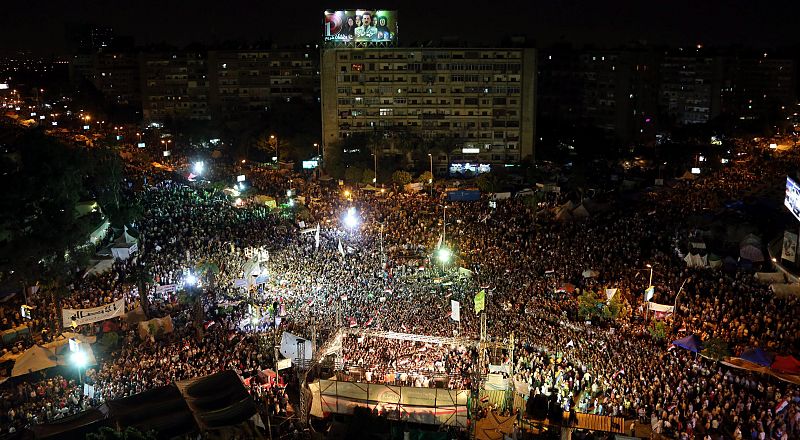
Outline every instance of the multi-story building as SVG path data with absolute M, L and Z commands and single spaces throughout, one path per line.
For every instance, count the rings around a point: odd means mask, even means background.
M 104 96 L 107 101 L 117 104 L 138 104 L 141 100 L 139 72 L 139 60 L 136 54 L 125 52 L 101 52 L 92 55 L 93 62 L 89 79 L 93 84 Z
M 698 47 L 697 52 L 681 50 L 675 54 L 667 53 L 660 62 L 660 83 L 659 104 L 662 113 L 668 116 L 675 123 L 679 125 L 706 123 L 718 115 L 720 111 L 720 94 L 723 66 L 721 57 L 703 55 Z
M 347 137 L 359 134 L 383 138 L 378 154 L 383 158 L 399 159 L 406 155 L 408 138 L 428 145 L 437 173 L 445 172 L 451 164 L 505 164 L 518 162 L 534 153 L 535 123 L 536 56 L 534 49 L 420 48 L 327 48 L 322 53 L 321 83 L 323 144 L 326 150 L 338 148 Z
M 571 48 L 556 47 L 542 52 L 539 57 L 538 106 L 539 117 L 554 129 L 553 134 L 566 137 L 574 136 L 576 128 L 591 128 L 601 130 L 607 139 L 624 142 L 640 140 L 654 120 L 657 92 L 655 88 L 657 67 L 651 52 L 640 50 L 575 50 Z
M 216 118 L 244 112 L 263 111 L 269 107 L 270 103 L 280 100 L 300 99 L 306 101 L 315 101 L 319 91 L 318 66 L 319 57 L 314 48 L 306 47 L 305 49 L 289 50 L 222 50 L 209 52 L 210 88 L 209 96 L 212 116 Z
M 796 103 L 797 99 L 795 61 L 792 59 L 772 57 L 767 53 L 748 56 L 734 56 L 725 58 L 725 73 L 721 91 L 721 103 L 722 111 L 743 119 L 753 119 L 765 117 L 773 120 Z
M 205 120 L 210 119 L 209 104 L 209 86 L 207 58 L 205 53 L 187 51 L 171 53 L 146 53 L 140 54 L 140 68 L 143 117 L 145 121 L 163 121 L 169 119 L 190 119 Z

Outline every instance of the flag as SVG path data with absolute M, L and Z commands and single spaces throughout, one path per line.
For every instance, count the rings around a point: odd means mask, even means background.
M 403 332 L 407 332 L 408 330 L 406 326 L 404 325 L 406 324 L 401 324 L 401 330 L 402 328 Z
M 645 299 L 646 301 L 650 301 L 654 295 L 654 286 L 650 286 L 645 292 Z
M 478 314 L 485 309 L 485 291 L 486 290 L 482 289 L 475 295 L 474 300 L 474 305 L 475 313 Z
M 566 347 L 573 347 L 574 349 L 574 342 L 575 341 L 571 340 L 566 344 Z
M 339 252 L 344 258 L 345 254 L 340 238 L 338 241 L 338 250 Z
M 613 380 L 620 374 L 625 374 L 625 372 L 624 368 L 614 374 L 612 377 L 612 381 Z
M 775 408 L 775 413 L 777 414 L 781 412 L 788 406 L 789 402 L 787 399 L 783 399 Z
M 451 311 L 450 318 L 454 321 L 460 321 L 460 305 L 459 301 L 451 300 Z
M 316 229 L 315 238 L 315 249 L 317 249 L 319 248 L 320 238 L 320 226 L 319 222 Z
M 352 328 L 357 327 L 358 325 L 355 319 L 355 318 L 350 317 L 352 318 L 349 318 L 349 327 Z
M 445 236 L 441 235 L 438 241 L 437 248 L 437 249 L 441 248 L 443 241 L 443 237 Z
M 366 322 L 364 326 L 367 327 L 369 327 L 372 323 L 374 319 L 374 317 L 370 317 L 370 319 Z

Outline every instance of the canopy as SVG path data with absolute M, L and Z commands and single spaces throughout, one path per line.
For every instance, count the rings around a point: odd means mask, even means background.
M 775 356 L 767 352 L 760 348 L 749 348 L 743 352 L 740 358 L 758 365 L 769 367 L 773 362 L 773 357 Z
M 751 261 L 756 263 L 764 261 L 764 257 L 762 251 L 757 247 L 753 245 L 748 244 L 740 248 L 740 257 Z
M 800 361 L 799 361 L 791 355 L 787 356 L 775 356 L 775 359 L 770 368 L 779 372 L 791 374 L 800 374 Z
M 678 347 L 697 353 L 703 349 L 703 345 L 701 339 L 693 334 L 686 337 L 673 341 L 672 344 Z
M 15 377 L 57 366 L 57 358 L 54 352 L 46 348 L 35 345 L 23 353 L 16 361 L 13 367 L 11 376 Z
M 695 180 L 697 177 L 689 171 L 686 171 L 682 176 L 677 179 L 681 180 Z
M 589 212 L 584 205 L 580 205 L 572 211 L 572 215 L 577 218 L 585 218 L 589 216 Z

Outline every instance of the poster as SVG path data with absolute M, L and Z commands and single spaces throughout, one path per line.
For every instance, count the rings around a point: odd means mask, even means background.
M 798 235 L 789 231 L 784 231 L 784 237 L 781 258 L 788 261 L 792 262 L 796 262 L 796 257 L 798 242 Z

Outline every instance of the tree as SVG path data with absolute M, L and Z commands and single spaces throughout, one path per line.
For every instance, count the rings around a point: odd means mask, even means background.
M 704 342 L 704 349 L 702 352 L 702 354 L 716 361 L 719 361 L 731 355 L 731 353 L 728 344 L 723 340 L 719 338 L 713 337 Z
M 362 179 L 363 175 L 363 171 L 360 167 L 351 166 L 346 169 L 344 174 L 345 180 L 349 183 L 357 183 Z
M 667 333 L 665 324 L 661 321 L 657 321 L 648 327 L 648 331 L 653 339 L 660 341 L 665 339 Z
M 426 184 L 429 184 L 433 177 L 430 171 L 426 171 L 421 174 L 420 175 L 417 179 L 418 182 Z
M 376 182 L 375 177 L 375 172 L 371 169 L 364 169 L 363 173 L 362 174 L 361 183 L 366 184 L 373 184 Z
M 497 177 L 491 173 L 483 173 L 478 176 L 476 180 L 476 184 L 481 191 L 487 193 L 492 193 L 497 192 L 499 185 L 499 181 Z
M 579 315 L 585 317 L 587 320 L 601 315 L 604 304 L 596 293 L 585 289 L 578 298 Z
M 399 185 L 404 186 L 410 183 L 413 179 L 410 173 L 406 171 L 399 170 L 392 173 L 392 182 Z
M 91 198 L 93 193 L 107 181 L 92 178 L 94 166 L 87 150 L 62 143 L 37 130 L 20 133 L 12 132 L 6 147 L 7 153 L 0 158 L 0 184 L 3 189 L 0 199 L 0 230 L 2 234 L 0 241 L 0 274 L 12 274 L 24 286 L 38 279 L 48 287 L 57 307 L 77 268 L 84 264 L 93 250 L 87 243 L 90 232 L 103 222 L 99 211 L 79 216 L 77 209 L 79 200 Z

